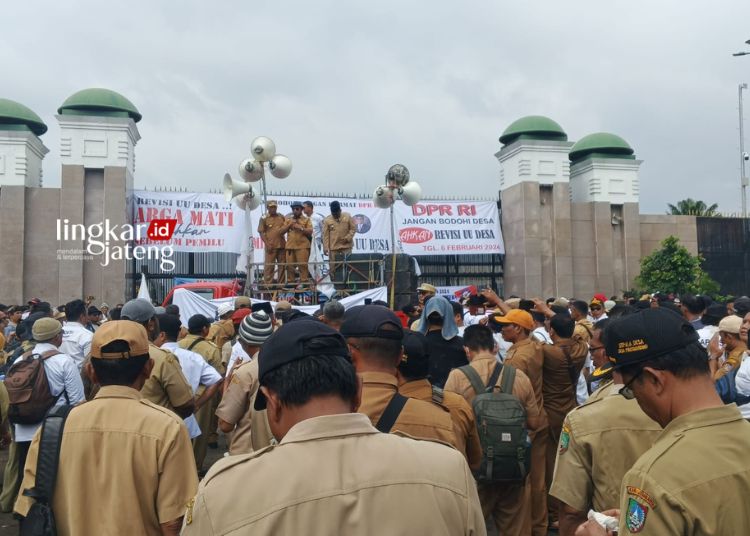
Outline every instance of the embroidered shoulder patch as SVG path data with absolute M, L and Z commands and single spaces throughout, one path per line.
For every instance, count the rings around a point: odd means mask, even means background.
M 648 510 L 648 506 L 642 504 L 637 500 L 632 497 L 628 499 L 628 504 L 626 516 L 626 526 L 629 532 L 635 534 L 641 532 L 645 526 Z
M 655 503 L 651 496 L 643 490 L 639 488 L 632 486 L 627 486 L 626 490 L 629 495 L 636 497 L 647 503 L 652 509 L 655 507 Z
M 569 446 L 570 438 L 570 429 L 568 425 L 564 423 L 561 433 L 559 445 L 559 454 L 564 454 L 567 450 Z

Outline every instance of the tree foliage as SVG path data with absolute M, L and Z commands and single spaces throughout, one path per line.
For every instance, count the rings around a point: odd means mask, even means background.
M 661 244 L 661 248 L 655 251 L 641 260 L 641 271 L 636 281 L 639 286 L 651 292 L 660 292 L 682 294 L 687 293 L 716 294 L 721 287 L 702 269 L 701 264 L 704 260 L 701 255 L 691 255 L 689 251 L 679 243 L 679 239 L 674 236 L 668 236 Z
M 691 197 L 677 202 L 678 205 L 668 204 L 668 210 L 667 214 L 674 215 L 689 215 L 707 217 L 720 217 L 721 215 L 718 211 L 718 204 L 715 203 L 709 206 L 704 202 L 700 200 L 693 200 Z

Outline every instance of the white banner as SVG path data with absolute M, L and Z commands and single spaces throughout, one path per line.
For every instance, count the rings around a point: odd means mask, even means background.
M 410 208 L 399 201 L 395 207 L 397 250 L 413 255 L 504 253 L 504 247 L 500 230 L 496 205 L 493 201 L 439 202 L 426 201 Z M 156 192 L 137 190 L 134 194 L 134 225 L 138 226 L 142 239 L 137 243 L 144 245 L 151 243 L 145 234 L 149 224 L 153 219 L 176 219 L 177 225 L 171 240 L 167 242 L 152 242 L 156 245 L 170 245 L 177 251 L 220 252 L 240 253 L 242 249 L 245 212 L 232 203 L 227 203 L 222 194 L 166 192 Z M 315 211 L 325 216 L 330 214 L 329 203 L 334 200 L 339 200 L 343 211 L 350 213 L 357 225 L 353 253 L 391 252 L 389 210 L 379 209 L 366 199 L 316 197 L 304 199 L 287 196 L 268 196 L 278 202 L 278 213 L 291 216 L 291 202 L 310 199 L 315 206 Z M 262 206 L 252 212 L 254 261 L 262 264 L 264 257 L 264 244 L 257 234 L 257 227 L 264 210 Z

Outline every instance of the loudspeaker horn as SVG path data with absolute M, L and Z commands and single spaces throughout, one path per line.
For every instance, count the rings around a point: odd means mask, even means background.
M 231 201 L 235 197 L 249 193 L 254 193 L 251 184 L 235 180 L 234 181 L 228 173 L 224 175 L 223 184 L 223 192 L 227 202 Z

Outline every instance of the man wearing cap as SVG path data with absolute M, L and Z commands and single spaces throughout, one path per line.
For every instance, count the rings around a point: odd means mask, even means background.
M 183 372 L 196 398 L 195 403 L 195 412 L 200 411 L 204 405 L 210 404 L 221 385 L 222 378 L 216 370 L 204 360 L 202 356 L 194 352 L 178 347 L 177 340 L 181 327 L 179 319 L 171 314 L 158 315 L 159 326 L 161 332 L 160 347 L 173 353 L 178 359 Z M 189 432 L 190 438 L 194 440 L 201 435 L 208 435 L 206 423 L 202 426 L 198 423 L 195 413 L 184 420 Z M 202 463 L 197 466 L 199 473 L 202 469 Z M 210 422 L 210 413 L 207 421 Z
M 309 282 L 309 275 L 308 264 L 311 246 L 312 234 L 312 222 L 302 213 L 302 204 L 298 201 L 294 201 L 291 206 L 293 211 L 292 216 L 286 218 L 283 230 L 287 233 L 286 244 L 287 272 L 287 282 L 293 284 L 295 280 L 295 270 L 299 270 L 300 279 L 300 283 L 305 283 Z
M 531 532 L 531 488 L 528 477 L 524 483 L 496 483 L 479 485 L 479 495 L 485 519 L 493 516 L 498 533 L 504 536 L 528 536 Z M 495 354 L 495 341 L 491 331 L 487 326 L 475 325 L 466 328 L 463 343 L 471 367 L 476 370 L 484 384 L 488 383 L 498 363 Z M 526 424 L 529 434 L 534 433 L 541 425 L 540 407 L 537 403 L 529 378 L 521 370 L 517 370 L 511 393 L 520 401 L 526 411 Z M 458 393 L 471 405 L 476 395 L 469 379 L 462 371 L 455 369 L 451 371 L 445 386 L 446 392 Z M 495 386 L 500 387 L 504 373 L 502 370 Z
M 385 428 L 392 432 L 399 431 L 416 438 L 440 440 L 453 446 L 457 445 L 450 412 L 446 409 L 421 400 L 407 399 L 389 429 L 385 424 L 386 420 L 383 416 L 392 399 L 398 395 L 398 385 L 397 368 L 403 357 L 403 329 L 397 315 L 387 308 L 379 305 L 364 305 L 350 308 L 346 312 L 340 332 L 346 340 L 350 350 L 353 363 L 363 383 L 361 404 L 358 411 L 368 416 L 374 426 Z
M 750 483 L 750 427 L 734 404 L 724 405 L 716 391 L 705 351 L 700 344 L 694 327 L 678 314 L 660 307 L 623 317 L 609 326 L 605 336 L 606 349 L 616 371 L 621 373 L 624 385 L 619 392 L 627 399 L 635 398 L 642 410 L 663 428 L 652 447 L 640 457 L 622 479 L 619 503 L 619 534 L 666 535 L 729 535 L 750 534 L 750 513 L 745 504 Z M 576 534 L 605 534 L 604 529 L 596 523 L 586 522 Z
M 717 380 L 733 370 L 739 367 L 743 356 L 747 350 L 747 345 L 740 337 L 740 330 L 743 320 L 739 316 L 731 315 L 723 318 L 719 323 L 718 330 L 722 347 L 717 348 L 716 344 L 709 344 L 709 366 L 714 379 Z
M 173 411 L 183 419 L 194 413 L 194 396 L 191 388 L 182 372 L 179 362 L 173 353 L 161 349 L 153 344 L 160 332 L 154 306 L 145 299 L 134 299 L 127 302 L 123 307 L 121 314 L 122 319 L 139 323 L 146 329 L 150 342 L 148 349 L 153 365 L 150 376 L 144 384 L 141 391 L 144 398 L 158 405 Z
M 88 322 L 85 303 L 80 298 L 66 303 L 65 308 L 65 314 L 67 320 L 63 329 L 63 342 L 61 346 L 61 351 L 70 356 L 74 361 L 80 372 L 84 362 L 90 351 L 91 341 L 93 337 L 93 333 L 85 327 Z
M 346 212 L 342 212 L 339 201 L 331 201 L 330 206 L 331 214 L 323 220 L 323 249 L 325 254 L 329 256 L 330 272 L 335 273 L 338 267 L 338 263 L 342 262 L 347 255 L 351 254 L 353 247 L 353 238 L 356 233 L 356 225 L 350 214 Z
M 219 320 L 213 323 L 209 331 L 207 339 L 214 344 L 217 348 L 221 349 L 226 341 L 231 339 L 235 334 L 234 325 L 231 318 L 234 311 L 232 303 L 226 302 L 220 304 L 217 309 L 217 313 Z
M 259 391 L 254 405 L 257 410 L 267 408 L 269 425 L 279 444 L 250 454 L 228 457 L 216 463 L 201 483 L 195 500 L 188 508 L 182 535 L 235 534 L 425 534 L 482 535 L 486 533 L 473 479 L 464 458 L 457 452 L 443 445 L 378 432 L 366 416 L 356 413 L 361 393 L 361 384 L 350 362 L 346 343 L 339 333 L 319 322 L 302 318 L 283 326 L 264 344 L 259 357 Z M 408 515 L 399 515 L 404 506 L 408 504 Z M 248 487 L 248 482 L 267 483 Z
M 243 359 L 249 358 L 242 349 L 237 339 L 238 330 L 243 319 L 252 312 L 251 308 L 243 307 L 235 310 L 231 317 L 235 332 L 235 336 L 224 344 L 221 349 L 221 365 L 224 371 L 225 375 L 228 375 L 228 364 L 235 361 L 237 357 L 241 355 Z
M 234 300 L 234 307 L 235 311 L 242 309 L 250 309 L 252 305 L 251 297 L 246 296 L 237 296 Z
M 267 202 L 267 213 L 260 220 L 259 225 L 257 230 L 264 243 L 265 247 L 263 278 L 266 285 L 272 284 L 274 276 L 274 271 L 278 269 L 278 283 L 282 284 L 285 278 L 284 263 L 286 262 L 285 219 L 282 215 L 277 213 L 277 203 L 274 199 Z
M 506 354 L 504 362 L 525 373 L 531 382 L 533 388 L 537 406 L 541 408 L 541 423 L 536 433 L 530 434 L 532 441 L 530 479 L 531 493 L 534 498 L 531 509 L 532 531 L 533 536 L 546 536 L 548 521 L 546 478 L 546 466 L 547 444 L 549 440 L 548 419 L 543 400 L 543 367 L 544 357 L 541 344 L 535 342 L 529 337 L 534 328 L 533 318 L 527 311 L 519 309 L 511 309 L 504 315 L 493 315 L 494 320 L 502 326 L 501 331 L 502 339 L 513 344 Z
M 151 374 L 149 339 L 143 326 L 131 321 L 109 321 L 97 331 L 92 342 L 90 361 L 84 367 L 92 382 L 102 386 L 95 399 L 74 409 L 67 418 L 62 439 L 56 485 L 52 503 L 58 534 L 139 534 L 154 536 L 178 534 L 185 506 L 197 489 L 197 478 L 187 431 L 181 419 L 171 412 L 146 400 L 140 390 Z M 34 486 L 40 438 L 37 434 L 30 449 L 22 487 L 29 490 Z M 14 509 L 20 516 L 26 516 L 33 502 L 33 498 L 20 494 Z
M 83 385 L 80 374 L 72 358 L 59 350 L 63 339 L 63 328 L 59 321 L 45 316 L 34 321 L 31 329 L 33 338 L 36 344 L 31 355 L 36 359 L 42 359 L 49 389 L 51 395 L 57 398 L 55 406 L 67 404 L 75 405 L 85 401 Z M 14 437 L 19 453 L 19 475 L 23 474 L 24 465 L 31 442 L 36 432 L 41 426 L 42 422 L 34 424 L 14 424 Z
M 441 389 L 431 385 L 428 379 L 429 369 L 429 356 L 426 338 L 420 332 L 405 331 L 403 342 L 403 357 L 398 366 L 397 372 L 399 385 L 399 393 L 409 398 L 413 398 L 442 406 L 448 409 L 452 418 L 457 449 L 464 454 L 470 467 L 474 469 L 478 469 L 482 456 L 482 451 L 473 411 L 467 401 L 459 394 Z
M 572 536 L 578 526 L 585 521 L 589 508 L 601 512 L 619 503 L 620 484 L 624 475 L 644 452 L 649 449 L 661 431 L 661 427 L 646 415 L 633 400 L 627 400 L 618 393 L 622 385 L 621 376 L 612 370 L 611 363 L 606 357 L 602 335 L 611 320 L 607 319 L 595 324 L 593 337 L 591 341 L 591 352 L 597 367 L 591 376 L 611 378 L 614 374 L 616 380 L 608 380 L 581 406 L 572 410 L 565 418 L 559 438 L 554 444 L 550 491 L 550 495 L 557 500 L 557 504 L 561 536 Z
M 486 317 L 484 306 L 485 306 L 485 298 L 479 295 L 473 294 L 469 296 L 467 303 L 468 311 L 463 316 L 463 325 L 468 326 L 480 323 L 480 320 Z
M 232 455 L 248 453 L 265 447 L 271 444 L 272 436 L 269 429 L 265 410 L 254 410 L 253 405 L 258 388 L 258 355 L 263 344 L 273 333 L 271 319 L 265 311 L 257 311 L 244 318 L 238 331 L 238 343 L 250 358 L 233 366 L 225 391 L 216 413 L 219 419 L 219 427 L 226 434 L 230 434 L 229 443 L 229 453 Z
M 598 298 L 593 298 L 589 304 L 589 308 L 591 316 L 593 320 L 593 324 L 608 317 L 604 309 L 604 302 L 599 300 Z
M 428 301 L 437 294 L 437 289 L 433 285 L 426 283 L 422 283 L 416 290 L 418 298 L 419 314 L 423 311 Z M 410 328 L 413 331 L 418 331 L 421 326 L 421 318 L 418 318 L 412 322 Z

